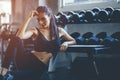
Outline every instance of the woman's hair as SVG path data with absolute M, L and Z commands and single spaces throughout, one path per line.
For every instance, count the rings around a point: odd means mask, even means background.
M 38 13 L 46 13 L 47 15 L 51 15 L 50 24 L 51 38 L 51 39 L 60 37 L 58 36 L 58 32 L 55 20 L 54 16 L 51 9 L 49 7 L 45 6 L 38 6 L 36 10 Z

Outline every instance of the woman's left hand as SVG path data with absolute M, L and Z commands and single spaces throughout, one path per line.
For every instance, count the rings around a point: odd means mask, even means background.
M 68 43 L 67 42 L 63 42 L 65 43 L 62 43 L 60 47 L 60 51 L 66 51 L 68 47 Z

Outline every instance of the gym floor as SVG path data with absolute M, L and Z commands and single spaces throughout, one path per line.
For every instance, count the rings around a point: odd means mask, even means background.
M 97 80 L 97 78 L 95 77 L 89 77 L 85 76 L 83 77 L 78 76 L 71 73 L 71 70 L 69 70 L 65 67 L 62 67 L 55 70 L 57 71 L 54 72 L 49 72 L 43 75 L 41 80 Z

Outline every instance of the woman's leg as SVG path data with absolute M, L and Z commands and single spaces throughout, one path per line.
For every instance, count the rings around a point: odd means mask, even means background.
M 14 36 L 10 41 L 5 53 L 5 56 L 2 63 L 2 67 L 9 68 L 9 67 L 11 63 L 12 60 L 13 62 L 15 55 L 16 51 L 18 42 L 16 41 L 20 40 L 18 37 Z M 23 52 L 25 50 L 21 48 L 21 52 Z
M 15 38 L 12 38 L 10 42 L 6 51 L 6 52 L 3 64 L 4 64 L 5 67 L 9 67 L 10 61 L 13 60 L 14 64 L 14 65 L 16 68 L 17 69 L 11 72 L 15 78 L 15 80 L 19 80 L 19 78 L 23 78 L 21 79 L 24 80 L 26 78 L 30 79 L 29 78 L 34 80 L 34 78 L 40 78 L 42 74 L 46 71 L 47 67 L 47 66 L 36 58 L 33 54 L 29 53 L 26 54 L 25 51 L 23 41 L 17 37 L 13 37 Z

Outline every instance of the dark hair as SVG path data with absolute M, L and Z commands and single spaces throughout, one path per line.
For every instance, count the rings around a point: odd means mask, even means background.
M 45 6 L 38 6 L 36 10 L 38 13 L 43 13 L 43 12 L 47 14 L 47 15 L 51 15 L 50 26 L 51 35 L 51 39 L 60 37 L 57 35 L 59 34 L 57 28 L 54 16 L 51 9 L 49 7 Z

